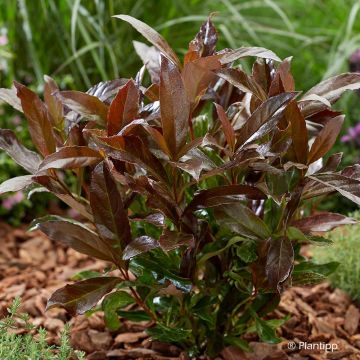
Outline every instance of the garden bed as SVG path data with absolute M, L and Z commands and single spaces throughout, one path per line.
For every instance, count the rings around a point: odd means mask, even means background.
M 86 351 L 88 359 L 187 359 L 186 355 L 178 347 L 157 342 L 151 342 L 144 330 L 150 325 L 145 322 L 138 323 L 124 321 L 120 330 L 112 333 L 105 329 L 102 312 L 96 312 L 90 316 L 81 315 L 71 319 L 65 310 L 57 308 L 45 312 L 46 302 L 52 292 L 64 285 L 76 274 L 82 271 L 101 271 L 106 267 L 106 263 L 88 257 L 49 241 L 40 231 L 26 232 L 26 227 L 15 229 L 6 224 L 0 223 L 0 236 L 2 240 L 2 250 L 0 254 L 0 317 L 5 316 L 7 308 L 15 296 L 20 296 L 23 302 L 22 310 L 29 313 L 34 324 L 46 328 L 49 334 L 48 341 L 52 344 L 58 344 L 60 332 L 68 320 L 71 325 L 71 343 L 74 348 Z M 344 292 L 338 289 L 333 290 L 327 282 L 311 287 L 294 287 L 284 293 L 279 308 L 270 316 L 275 319 L 288 315 L 289 319 L 279 330 L 279 335 L 286 340 L 276 346 L 259 342 L 256 334 L 248 334 L 247 338 L 255 351 L 251 354 L 245 354 L 234 348 L 226 348 L 221 355 L 223 359 L 247 359 L 251 360 L 290 359 L 350 359 L 360 359 L 359 309 Z M 326 355 L 323 350 L 299 348 L 305 344 L 331 344 L 336 351 L 329 351 Z

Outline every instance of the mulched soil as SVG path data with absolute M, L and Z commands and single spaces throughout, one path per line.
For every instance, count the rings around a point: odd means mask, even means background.
M 52 309 L 45 312 L 46 301 L 52 292 L 65 285 L 74 274 L 84 270 L 103 270 L 106 264 L 53 243 L 40 232 L 27 233 L 24 228 L 15 229 L 4 223 L 0 223 L 1 250 L 0 255 L 0 317 L 6 316 L 7 308 L 15 296 L 21 296 L 23 302 L 22 310 L 29 313 L 34 324 L 46 328 L 49 334 L 49 343 L 57 344 L 59 340 L 59 333 L 68 321 L 71 325 L 71 343 L 74 348 L 85 351 L 89 360 L 114 359 L 189 359 L 178 347 L 149 340 L 145 332 L 148 323 L 133 323 L 126 320 L 119 331 L 111 333 L 105 329 L 102 312 L 97 312 L 89 317 L 78 316 L 71 319 L 63 309 Z M 245 354 L 237 349 L 230 347 L 224 350 L 217 360 L 269 360 L 342 359 L 347 360 L 360 359 L 360 331 L 359 327 L 360 311 L 347 295 L 338 289 L 333 289 L 326 283 L 311 287 L 294 287 L 284 293 L 280 306 L 272 315 L 273 318 L 281 318 L 288 314 L 290 318 L 278 332 L 286 340 L 276 345 L 260 343 L 255 334 L 247 336 L 254 350 L 252 354 Z M 335 351 L 324 351 L 325 343 L 332 347 Z

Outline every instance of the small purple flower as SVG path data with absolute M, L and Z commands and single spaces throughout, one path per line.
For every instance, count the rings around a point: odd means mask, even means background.
M 12 121 L 13 125 L 18 126 L 22 123 L 22 120 L 20 116 L 19 115 L 15 115 L 12 119 Z
M 0 35 L 0 46 L 4 46 L 8 43 L 8 39 L 6 35 Z
M 351 137 L 349 135 L 346 135 L 342 136 L 340 140 L 342 141 L 340 142 L 344 142 L 343 143 L 351 141 Z
M 6 210 L 10 210 L 17 204 L 21 202 L 24 198 L 24 196 L 22 192 L 18 192 L 13 195 L 11 195 L 2 201 L 2 207 L 6 209 Z

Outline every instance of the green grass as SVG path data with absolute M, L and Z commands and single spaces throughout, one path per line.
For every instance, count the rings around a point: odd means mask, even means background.
M 9 87 L 14 79 L 32 86 L 36 90 L 42 91 L 43 73 L 55 78 L 62 88 L 85 90 L 99 81 L 122 77 L 134 77 L 141 64 L 129 39 L 145 41 L 131 26 L 110 16 L 124 12 L 140 19 L 158 30 L 168 41 L 178 54 L 184 54 L 188 44 L 210 12 L 219 13 L 213 18 L 219 33 L 218 48 L 248 46 L 264 46 L 274 51 L 282 58 L 294 56 L 292 67 L 297 89 L 305 91 L 321 80 L 348 70 L 347 59 L 352 52 L 360 47 L 360 1 L 348 0 L 192 0 L 52 0 L 20 0 L 8 1 L 0 0 L 0 34 L 7 33 L 9 44 L 0 47 L 0 87 Z M 359 98 L 354 94 L 348 94 L 337 105 L 346 115 L 344 130 L 360 121 Z M 338 143 L 334 147 L 333 152 L 343 151 L 346 155 L 344 165 L 354 163 L 360 156 L 359 151 L 350 145 Z M 335 204 L 341 212 L 356 208 L 348 202 L 339 202 L 335 200 Z M 6 116 L 0 116 L 0 127 L 7 127 Z M 244 61 L 243 66 L 250 71 L 250 65 Z
M 332 261 L 336 261 L 340 263 L 340 265 L 334 273 L 330 275 L 329 279 L 333 286 L 341 289 L 348 293 L 354 300 L 360 303 L 360 265 L 359 261 L 360 247 L 360 224 L 341 227 L 329 233 L 329 238 L 334 242 L 331 246 L 313 248 L 314 261 L 318 263 L 326 263 Z M 351 215 L 360 221 L 360 211 Z
M 358 20 L 359 2 L 348 0 L 341 1 L 333 0 L 322 1 L 312 0 L 189 0 L 185 1 L 177 0 L 167 1 L 123 0 L 119 1 L 41 0 L 34 2 L 28 0 L 0 1 L 0 26 L 7 29 L 9 40 L 8 51 L 13 54 L 13 59 L 8 62 L 8 72 L 1 82 L 9 85 L 13 78 L 25 78 L 29 81 L 41 84 L 44 73 L 56 76 L 70 85 L 83 89 L 98 81 L 123 76 L 133 76 L 140 63 L 134 53 L 128 38 L 141 38 L 126 24 L 110 17 L 115 14 L 127 13 L 148 23 L 162 33 L 178 53 L 183 53 L 201 23 L 210 12 L 219 12 L 215 20 L 218 27 L 220 38 L 219 47 L 238 47 L 244 45 L 253 45 L 269 47 L 283 57 L 295 55 L 294 72 L 300 88 L 307 89 L 321 79 L 343 71 L 346 67 L 346 61 L 349 54 L 360 46 L 360 24 Z

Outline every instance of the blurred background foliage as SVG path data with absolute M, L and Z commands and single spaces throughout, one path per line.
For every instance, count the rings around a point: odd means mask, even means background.
M 10 87 L 14 79 L 31 86 L 34 90 L 42 92 L 43 74 L 47 74 L 55 78 L 62 88 L 85 90 L 97 82 L 120 77 L 134 77 L 141 63 L 134 51 L 131 40 L 144 41 L 129 25 L 110 17 L 115 14 L 125 13 L 138 18 L 157 29 L 179 54 L 184 54 L 189 41 L 193 38 L 201 24 L 212 11 L 218 13 L 214 20 L 219 33 L 218 47 L 262 46 L 271 49 L 282 58 L 294 56 L 292 67 L 298 90 L 306 90 L 325 78 L 348 70 L 349 55 L 360 48 L 360 22 L 359 18 L 360 2 L 351 0 L 116 0 L 0 0 L 0 87 Z M 26 209 L 32 207 L 30 202 L 15 194 L 10 200 L 3 198 L 0 202 L 0 215 L 7 215 L 10 221 L 17 223 L 26 213 Z M 25 143 L 31 146 L 26 130 L 26 125 L 23 118 L 4 107 L 0 111 L 0 128 L 14 128 Z M 347 128 L 354 127 L 360 120 L 360 103 L 358 95 L 349 93 L 337 106 L 347 114 L 344 133 Z M 358 141 L 339 142 L 334 148 L 334 152 L 345 151 L 345 164 L 357 162 L 359 156 Z M 19 173 L 19 169 L 4 154 L 0 154 L 0 182 Z M 353 211 L 355 206 L 334 196 L 324 206 L 342 212 Z M 244 63 L 245 70 L 251 65 Z M 35 199 L 35 205 L 40 208 Z M 42 197 L 38 202 L 43 203 Z

